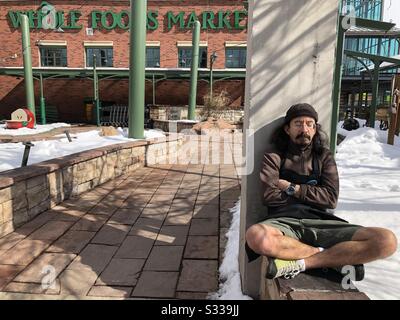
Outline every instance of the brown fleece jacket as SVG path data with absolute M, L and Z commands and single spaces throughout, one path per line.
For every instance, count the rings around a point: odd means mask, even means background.
M 283 162 L 283 156 L 276 150 L 267 151 L 264 155 L 263 163 L 260 175 L 264 190 L 263 196 L 265 205 L 277 209 L 282 209 L 292 204 L 305 204 L 320 209 L 332 209 L 336 208 L 339 192 L 339 181 L 336 163 L 329 149 L 324 149 L 321 155 L 315 155 L 318 159 L 320 171 L 320 183 L 315 186 L 303 184 L 300 185 L 300 195 L 297 197 L 289 196 L 278 188 L 279 173 L 280 167 Z M 294 143 L 290 143 L 285 158 L 284 168 L 295 172 L 302 175 L 310 175 L 312 172 L 312 145 L 310 145 L 303 150 Z

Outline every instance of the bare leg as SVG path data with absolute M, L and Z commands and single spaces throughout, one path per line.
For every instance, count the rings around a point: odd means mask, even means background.
M 307 269 L 326 267 L 336 267 L 348 265 L 364 264 L 375 260 L 385 258 L 391 255 L 396 251 L 397 245 L 397 240 L 394 234 L 389 230 L 381 228 L 362 228 L 357 230 L 351 241 L 342 242 L 337 244 L 332 247 L 305 259 L 305 264 Z
M 276 228 L 262 224 L 256 224 L 249 228 L 246 233 L 246 240 L 250 248 L 257 253 L 266 256 L 287 260 L 292 260 L 303 259 L 314 255 L 319 252 L 319 249 L 308 245 L 290 237 L 284 236 L 280 230 Z

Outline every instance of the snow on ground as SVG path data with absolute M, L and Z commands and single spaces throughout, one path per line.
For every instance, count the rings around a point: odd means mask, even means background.
M 336 215 L 347 220 L 351 223 L 358 224 L 368 227 L 380 227 L 392 230 L 400 240 L 400 138 L 396 137 L 394 146 L 387 145 L 387 131 L 363 127 L 357 130 L 351 131 L 342 130 L 343 134 L 347 136 L 343 142 L 338 146 L 336 158 L 340 177 L 340 194 Z M 366 274 L 363 281 L 355 282 L 356 287 L 361 291 L 367 294 L 370 299 L 383 299 L 387 300 L 400 299 L 400 278 L 399 274 L 400 258 L 400 248 L 394 255 L 386 259 L 374 261 L 365 265 Z M 238 263 L 239 241 L 239 223 L 240 201 L 231 211 L 233 215 L 232 224 L 228 232 L 228 240 L 224 259 L 220 268 L 220 278 L 221 282 L 219 291 L 210 296 L 211 299 L 251 299 L 242 293 L 241 289 Z M 342 125 L 338 123 L 338 128 Z
M 352 223 L 358 224 L 369 227 L 382 227 L 392 230 L 400 240 L 400 138 L 396 137 L 394 146 L 386 144 L 388 131 L 382 131 L 378 129 L 366 128 L 361 128 L 347 133 L 347 137 L 338 147 L 336 157 L 340 179 L 340 193 L 338 206 L 336 210 L 336 214 Z M 359 290 L 364 292 L 372 299 L 400 299 L 400 279 L 399 275 L 400 257 L 400 248 L 394 255 L 386 259 L 372 262 L 365 265 L 366 273 L 364 281 L 354 283 Z
M 46 132 L 56 128 L 63 127 L 70 127 L 70 124 L 62 123 L 54 123 L 52 124 L 42 125 L 38 125 L 33 129 L 27 128 L 11 129 L 7 129 L 5 128 L 6 124 L 0 124 L 0 135 L 10 135 L 14 136 L 23 135 L 31 135 Z
M 34 147 L 31 148 L 29 158 L 28 165 L 44 161 L 55 158 L 61 157 L 75 153 L 108 145 L 122 143 L 136 140 L 127 138 L 128 132 L 128 128 L 118 128 L 119 135 L 113 136 L 100 136 L 99 131 L 95 130 L 76 134 L 71 134 L 72 142 L 68 142 L 66 135 L 58 135 L 59 139 L 53 140 L 33 141 Z M 25 146 L 21 143 L 4 143 L 0 145 L 0 172 L 20 167 Z M 164 137 L 164 133 L 159 130 L 145 130 L 145 139 Z
M 239 236 L 240 214 L 240 199 L 236 204 L 234 208 L 230 209 L 232 216 L 232 220 L 230 228 L 227 233 L 227 242 L 223 261 L 219 269 L 221 284 L 218 292 L 209 296 L 210 299 L 229 300 L 251 300 L 250 296 L 243 295 L 241 288 L 241 282 L 239 270 L 238 253 L 239 255 Z

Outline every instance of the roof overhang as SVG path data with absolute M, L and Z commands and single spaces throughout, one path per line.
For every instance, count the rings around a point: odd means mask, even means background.
M 54 68 L 36 67 L 32 68 L 33 76 L 39 78 L 40 74 L 44 79 L 49 78 L 93 78 L 93 68 Z M 191 73 L 189 68 L 146 68 L 145 75 L 146 79 L 172 79 L 176 80 L 183 79 L 190 79 Z M 246 69 L 213 69 L 213 77 L 215 80 L 230 79 L 244 79 L 246 75 Z M 100 79 L 109 78 L 129 78 L 129 68 L 96 68 L 97 74 Z M 0 75 L 4 75 L 24 77 L 24 67 L 4 67 L 0 69 Z M 200 68 L 198 72 L 198 78 L 202 80 L 208 80 L 210 77 L 210 69 Z

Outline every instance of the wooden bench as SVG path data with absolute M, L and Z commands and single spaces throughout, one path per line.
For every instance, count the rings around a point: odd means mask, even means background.
M 369 300 L 367 295 L 355 289 L 344 289 L 342 285 L 341 285 L 343 277 L 338 273 L 329 269 L 324 270 L 320 269 L 311 270 L 304 273 L 301 273 L 293 279 L 288 280 L 281 278 L 270 280 L 265 278 L 266 269 L 268 262 L 267 258 L 262 257 L 261 273 L 260 296 L 260 300 Z

